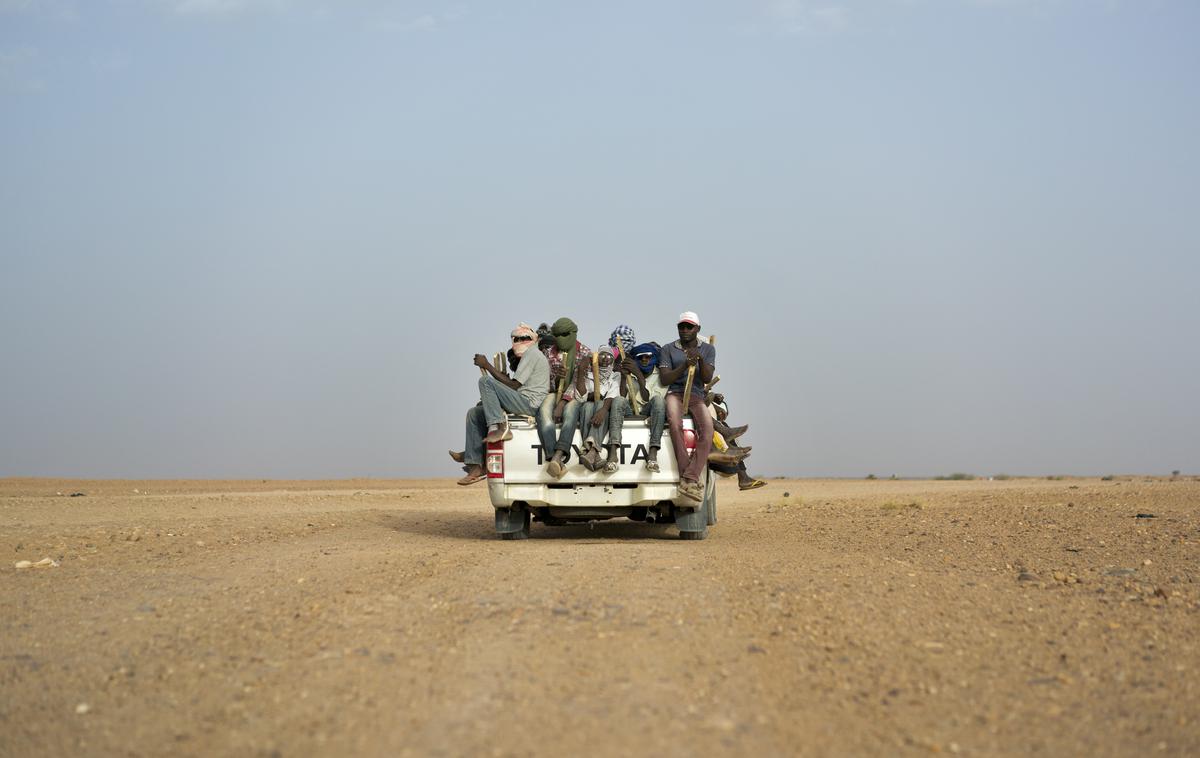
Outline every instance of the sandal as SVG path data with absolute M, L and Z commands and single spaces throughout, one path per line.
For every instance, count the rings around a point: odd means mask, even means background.
M 645 466 L 648 472 L 657 473 L 662 472 L 658 461 L 647 460 Z
M 618 472 L 618 463 L 615 461 L 608 461 L 604 463 L 603 469 L 604 473 L 608 474 L 612 474 Z
M 477 472 L 473 473 L 469 471 L 466 476 L 458 480 L 457 484 L 465 486 L 468 485 L 473 484 L 486 478 L 486 473 L 481 467 Z
M 698 482 L 689 482 L 682 479 L 678 487 L 678 492 L 684 497 L 697 502 L 702 502 L 704 498 L 703 491 Z
M 745 485 L 739 484 L 739 490 L 747 490 L 756 489 L 767 485 L 767 482 L 759 479 L 755 479 Z

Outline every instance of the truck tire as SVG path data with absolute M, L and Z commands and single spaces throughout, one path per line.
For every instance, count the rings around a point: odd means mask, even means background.
M 707 528 L 702 531 L 682 531 L 678 534 L 681 540 L 704 540 L 707 536 L 708 531 Z

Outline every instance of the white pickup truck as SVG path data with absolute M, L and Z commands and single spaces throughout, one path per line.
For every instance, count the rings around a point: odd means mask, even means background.
M 509 416 L 512 440 L 487 444 L 485 463 L 489 493 L 495 512 L 496 532 L 504 539 L 528 538 L 534 519 L 550 526 L 623 517 L 640 522 L 675 524 L 682 539 L 698 540 L 707 537 L 708 526 L 716 523 L 716 477 L 706 470 L 702 483 L 705 498 L 699 503 L 683 496 L 677 491 L 680 479 L 669 434 L 664 431 L 658 459 L 661 471 L 654 474 L 645 468 L 649 430 L 646 421 L 636 417 L 625 420 L 619 470 L 615 473 L 591 472 L 579 462 L 579 436 L 574 441 L 574 448 L 564 476 L 557 480 L 546 472 L 544 454 L 534 419 L 522 416 Z M 684 435 L 691 451 L 695 438 L 690 417 L 684 419 Z

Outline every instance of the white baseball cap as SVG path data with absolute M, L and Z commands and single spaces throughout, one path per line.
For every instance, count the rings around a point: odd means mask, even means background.
M 695 312 L 687 311 L 680 314 L 677 323 L 689 323 L 698 326 L 701 324 L 698 316 Z

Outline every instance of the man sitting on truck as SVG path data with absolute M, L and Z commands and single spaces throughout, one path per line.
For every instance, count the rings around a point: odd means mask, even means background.
M 599 376 L 595 378 L 589 373 L 587 377 L 584 397 L 588 398 L 582 407 L 580 414 L 583 442 L 580 451 L 580 462 L 591 471 L 599 470 L 601 465 L 599 456 L 603 440 L 609 430 L 609 418 L 614 403 L 622 399 L 625 389 L 621 382 L 623 377 L 613 370 L 614 350 L 606 344 L 597 351 L 597 365 Z M 610 446 L 607 461 L 604 467 L 607 473 L 615 473 L 617 449 Z
M 547 473 L 559 480 L 565 473 L 578 421 L 580 406 L 585 395 L 584 373 L 590 363 L 591 350 L 577 340 L 578 327 L 571 319 L 564 317 L 554 322 L 550 332 L 555 343 L 544 352 L 549 364 L 551 386 L 538 411 L 537 422 L 543 453 L 550 457 L 546 465 Z M 561 432 L 556 433 L 556 424 L 562 424 Z
M 511 439 L 506 412 L 534 416 L 548 393 L 550 372 L 546 357 L 535 348 L 529 349 L 535 344 L 536 334 L 532 328 L 523 323 L 511 332 L 513 351 L 520 358 L 515 375 L 511 378 L 497 368 L 482 354 L 475 354 L 474 364 L 485 372 L 478 382 L 481 404 L 469 410 L 466 419 L 466 440 L 463 456 L 467 474 L 457 482 L 461 485 L 469 485 L 485 478 L 483 459 L 487 443 Z
M 713 427 L 712 420 L 704 401 L 705 395 L 704 386 L 711 381 L 715 370 L 716 351 L 713 345 L 698 340 L 700 322 L 696 312 L 688 311 L 680 314 L 677 325 L 679 340 L 666 345 L 660 351 L 659 380 L 669 388 L 666 398 L 666 412 L 668 427 L 681 477 L 679 491 L 681 495 L 698 502 L 703 501 L 703 491 L 698 479 L 705 469 L 712 444 Z M 684 443 L 682 422 L 684 414 L 691 412 L 696 438 L 695 454 L 689 456 Z M 684 408 L 683 396 L 689 367 L 695 368 L 687 408 Z
M 666 406 L 667 386 L 659 381 L 659 372 L 654 370 L 659 367 L 659 343 L 649 342 L 634 346 L 632 361 L 636 368 L 631 374 L 638 379 L 638 390 L 629 396 L 630 407 L 635 416 L 646 416 L 649 421 L 650 433 L 649 448 L 646 452 L 646 470 L 656 473 L 661 470 L 659 466 L 659 450 L 662 445 L 662 427 L 666 422 L 667 411 Z

